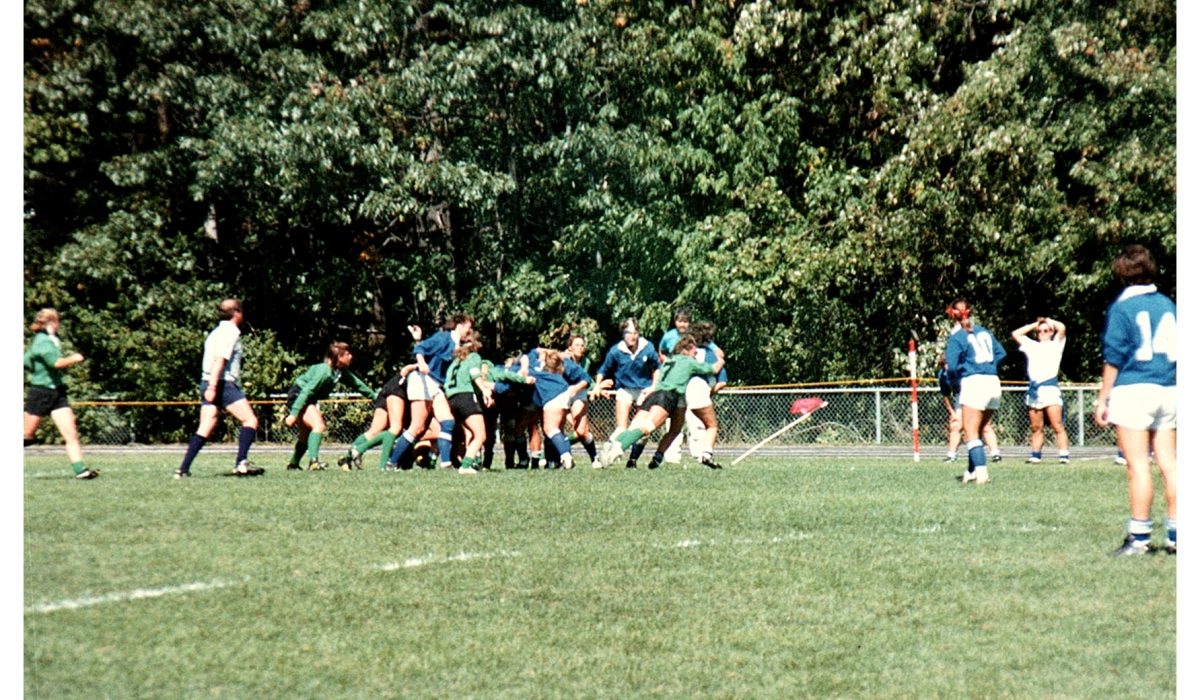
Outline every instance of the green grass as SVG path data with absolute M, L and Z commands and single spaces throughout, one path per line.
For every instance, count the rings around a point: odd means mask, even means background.
M 1171 698 L 1175 696 L 1175 557 L 1111 558 L 1104 555 L 1119 542 L 1125 518 L 1124 471 L 1104 461 L 1058 466 L 995 465 L 992 485 L 961 487 L 940 464 L 867 459 L 751 460 L 723 472 L 689 469 L 490 473 L 469 477 L 450 472 L 283 472 L 281 458 L 259 455 L 269 473 L 253 480 L 224 477 L 230 456 L 202 454 L 189 482 L 169 479 L 179 454 L 89 455 L 104 476 L 93 482 L 75 482 L 60 455 L 27 455 L 25 462 L 25 692 L 28 697 L 556 698 L 560 697 Z M 166 594 L 135 599 L 134 591 L 152 589 Z

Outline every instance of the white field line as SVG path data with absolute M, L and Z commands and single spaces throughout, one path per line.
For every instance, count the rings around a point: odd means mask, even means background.
M 137 589 L 129 591 L 111 593 L 92 597 L 62 600 L 33 605 L 26 608 L 25 613 L 47 613 L 63 610 L 73 610 L 108 603 L 121 602 L 215 589 L 237 585 L 241 582 L 216 580 L 205 582 L 195 582 L 186 584 L 150 589 Z
M 521 556 L 520 552 L 510 551 L 502 551 L 489 553 L 485 552 L 480 553 L 462 552 L 446 556 L 430 555 L 419 557 L 411 557 L 399 562 L 389 562 L 373 567 L 381 571 L 395 571 L 400 569 L 413 568 L 445 563 L 462 562 L 500 557 L 516 557 Z
M 693 548 L 704 546 L 780 544 L 786 542 L 812 539 L 813 535 L 806 533 L 798 533 L 790 535 L 775 536 L 767 539 L 737 538 L 725 541 L 717 540 L 703 540 L 687 539 L 664 545 L 653 545 L 660 548 L 679 549 Z

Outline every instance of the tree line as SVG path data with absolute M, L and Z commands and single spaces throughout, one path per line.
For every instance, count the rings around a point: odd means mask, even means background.
M 626 316 L 641 319 L 644 334 L 656 340 L 681 304 L 716 323 L 735 384 L 900 376 L 907 338 L 918 338 L 927 375 L 949 325 L 941 311 L 954 297 L 967 297 L 998 336 L 1044 314 L 1066 322 L 1072 339 L 1062 371 L 1069 381 L 1097 378 L 1103 311 L 1116 292 L 1108 264 L 1125 241 L 1145 242 L 1159 258 L 1164 292 L 1175 295 L 1176 20 L 1173 1 L 907 0 L 714 1 L 564 0 L 558 2 L 235 0 L 201 4 L 159 0 L 26 0 L 24 18 L 24 286 L 27 315 L 44 305 L 64 312 L 64 337 L 88 357 L 74 395 L 151 399 L 194 398 L 201 346 L 222 296 L 242 297 L 250 325 L 246 384 L 251 396 L 280 391 L 335 338 L 354 344 L 362 373 L 381 382 L 408 358 L 410 322 L 432 330 L 452 311 L 473 314 L 493 355 L 524 350 L 568 322 L 584 329 L 597 360 Z M 1002 368 L 1007 379 L 1024 377 L 1019 357 Z

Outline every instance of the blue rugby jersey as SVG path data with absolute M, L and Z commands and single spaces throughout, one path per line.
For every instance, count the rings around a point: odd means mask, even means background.
M 429 376 L 440 385 L 445 383 L 447 369 L 453 360 L 454 353 L 458 344 L 450 331 L 442 330 L 416 344 L 413 352 L 414 358 L 418 355 L 423 356 L 429 369 Z
M 613 389 L 623 389 L 638 391 L 651 385 L 654 371 L 659 365 L 658 354 L 653 344 L 640 336 L 637 350 L 631 353 L 623 341 L 619 341 L 609 349 L 601 366 L 598 371 L 598 375 L 614 379 Z
M 1170 298 L 1158 292 L 1155 285 L 1128 286 L 1108 309 L 1102 347 L 1104 361 L 1119 370 L 1114 386 L 1144 383 L 1165 386 L 1176 386 L 1176 305 Z
M 974 325 L 970 334 L 960 326 L 947 340 L 946 353 L 947 370 L 954 385 L 960 385 L 963 378 L 977 374 L 998 375 L 997 367 L 1006 356 L 1006 351 L 989 330 L 980 325 Z

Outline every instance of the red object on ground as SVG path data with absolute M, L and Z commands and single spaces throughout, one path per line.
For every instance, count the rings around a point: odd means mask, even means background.
M 809 397 L 805 398 L 798 398 L 790 405 L 789 414 L 803 416 L 811 413 L 818 409 L 827 405 L 825 401 L 816 397 Z

